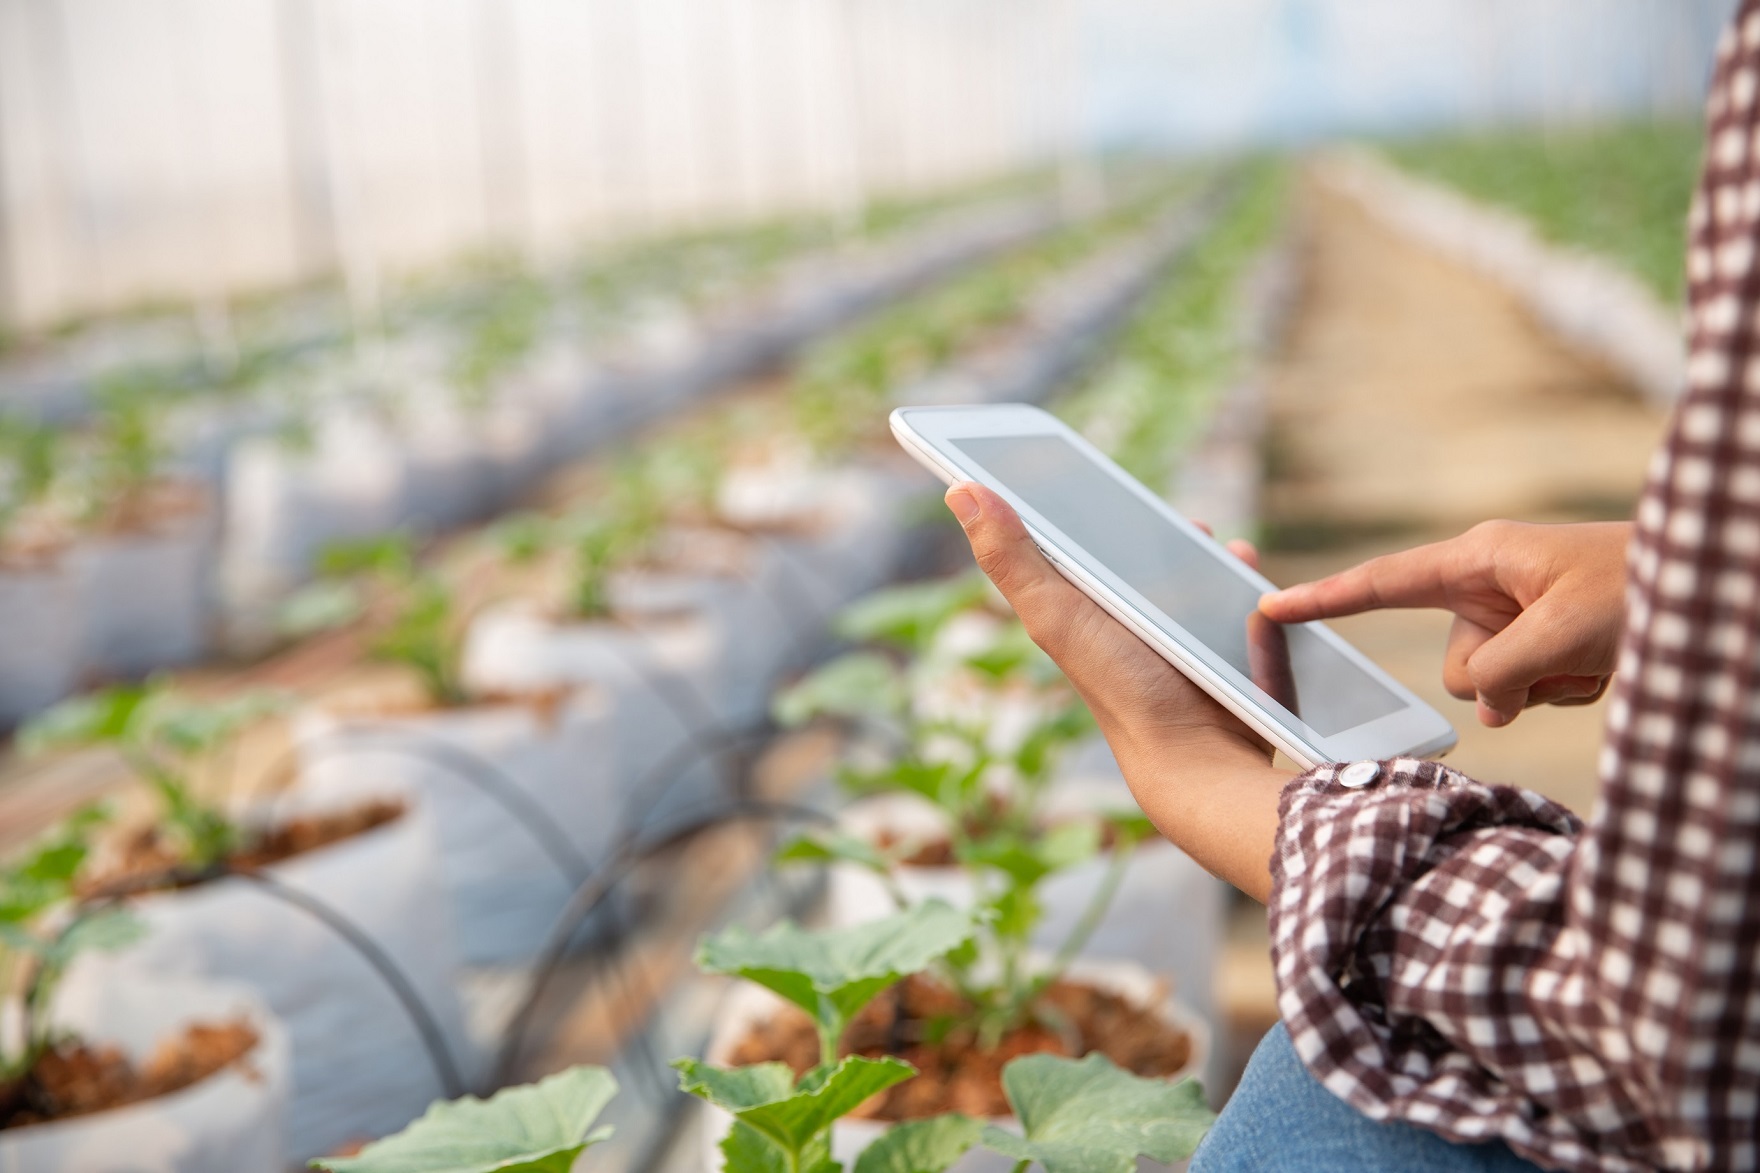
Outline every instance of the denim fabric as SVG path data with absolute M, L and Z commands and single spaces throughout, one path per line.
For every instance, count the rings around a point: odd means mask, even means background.
M 1327 1091 L 1303 1066 L 1282 1023 L 1267 1033 L 1253 1055 L 1239 1085 L 1193 1159 L 1190 1173 L 1515 1173 L 1538 1173 L 1539 1167 L 1515 1155 L 1502 1141 L 1471 1145 L 1454 1144 L 1408 1124 L 1373 1122 Z

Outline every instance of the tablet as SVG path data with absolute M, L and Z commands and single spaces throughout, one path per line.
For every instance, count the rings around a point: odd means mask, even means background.
M 1327 762 L 1439 755 L 1455 745 L 1456 733 L 1445 718 L 1321 623 L 1277 626 L 1258 613 L 1257 600 L 1275 585 L 1236 558 L 1056 417 L 1033 406 L 1006 404 L 969 407 L 899 408 L 890 415 L 893 434 L 910 454 L 945 482 L 976 481 L 996 491 L 1017 510 L 1032 536 L 1060 572 L 1204 690 L 1304 768 Z

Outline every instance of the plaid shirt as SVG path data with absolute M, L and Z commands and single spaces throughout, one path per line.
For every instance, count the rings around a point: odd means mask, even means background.
M 1688 385 L 1649 477 L 1630 554 L 1626 625 L 1601 765 L 1602 797 L 1589 823 L 1532 792 L 1482 783 L 1433 762 L 1393 760 L 1363 789 L 1343 787 L 1336 765 L 1298 777 L 1284 793 L 1270 913 L 1281 1012 L 1305 1064 L 1329 1089 L 1374 1119 L 1402 1119 L 1462 1142 L 1503 1137 L 1517 1152 L 1551 1169 L 1760 1169 L 1760 637 L 1760 0 L 1745 0 L 1720 49 L 1710 100 L 1707 158 L 1689 224 L 1690 334 Z

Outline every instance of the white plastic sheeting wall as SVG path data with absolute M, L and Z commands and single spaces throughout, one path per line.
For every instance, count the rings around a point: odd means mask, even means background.
M 1515 122 L 1569 123 L 1613 116 L 1695 115 L 1704 99 L 1713 49 L 1736 0 L 1086 0 L 1090 12 L 1081 55 L 1085 80 L 1081 133 L 1092 141 L 1158 143 L 1186 149 L 1266 142 L 1298 141 L 1344 133 L 1409 131 L 1437 126 Z
M 0 0 L 0 324 L 29 328 L 79 314 L 159 300 L 204 305 L 230 294 L 342 270 L 356 298 L 372 304 L 380 281 L 483 244 L 511 245 L 538 259 L 594 235 L 813 207 L 853 211 L 874 194 L 918 192 L 1011 168 L 1043 155 L 1068 126 L 1048 115 L 1073 68 L 1067 0 Z

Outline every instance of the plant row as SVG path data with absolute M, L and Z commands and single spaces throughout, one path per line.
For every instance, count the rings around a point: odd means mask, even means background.
M 762 365 L 881 300 L 1044 229 L 1046 217 L 1018 206 L 947 213 L 927 223 L 902 215 L 866 251 L 811 254 L 820 233 L 780 229 L 647 247 L 585 271 L 541 278 L 512 273 L 345 348 L 299 351 L 256 370 L 225 395 L 199 395 L 161 374 L 125 373 L 100 380 L 95 415 L 73 429 L 0 416 L 0 633 L 13 651 L 0 668 L 0 721 L 15 720 L 91 678 L 130 676 L 195 658 L 227 627 L 234 640 L 262 635 L 259 604 L 307 575 L 325 543 L 398 530 L 435 532 L 484 515 L 521 495 L 554 466 Z
M 16 903 L 7 950 L 33 976 L 27 1043 L 7 1059 L 30 1122 L 65 1106 L 42 1073 L 92 1052 L 50 1029 L 56 989 L 73 1000 L 170 976 L 243 982 L 231 1039 L 267 1063 L 284 1028 L 291 1057 L 291 1153 L 303 1157 L 394 1128 L 431 1097 L 477 1086 L 491 1039 L 473 1035 L 454 985 L 460 962 L 520 968 L 558 931 L 558 916 L 611 850 L 637 829 L 715 800 L 721 784 L 705 743 L 763 719 L 769 685 L 807 645 L 828 612 L 890 577 L 906 537 L 915 490 L 898 465 L 869 455 L 865 437 L 818 449 L 790 429 L 804 380 L 753 431 L 731 410 L 704 428 L 719 433 L 724 459 L 702 459 L 706 432 L 668 436 L 619 460 L 574 509 L 507 519 L 439 566 L 404 539 L 332 547 L 323 560 L 329 580 L 296 598 L 281 619 L 292 628 L 354 623 L 372 654 L 406 667 L 407 691 L 354 706 L 291 709 L 293 786 L 220 801 L 202 783 L 235 733 L 290 700 L 259 695 L 207 701 L 161 685 L 113 689 L 60 706 L 27 731 L 32 747 L 101 743 L 119 752 L 157 798 L 155 819 L 144 826 L 107 828 L 98 811 L 75 818 L 7 881 L 32 895 Z M 1058 345 L 1052 293 L 1108 254 L 1132 248 L 1150 211 L 1118 217 L 1097 231 L 1077 227 L 999 265 L 1015 274 L 1014 314 L 978 314 L 942 359 L 982 343 L 1029 347 Z M 235 1129 L 206 1118 L 181 1133 L 203 1135 L 237 1169 L 259 1166 Z M 254 1133 L 276 1134 L 274 1098 L 288 1087 L 273 1074 L 255 1085 Z M 871 349 L 875 335 L 859 330 L 816 350 L 807 369 L 838 366 L 834 348 Z M 0 1146 L 67 1134 L 68 1122 L 0 1131 Z M 181 1026 L 186 1050 L 201 1031 L 173 1015 L 153 1018 L 160 1033 Z M 462 567 L 490 585 L 476 594 L 451 573 Z M 139 1110 L 169 1110 L 185 1100 L 161 1095 Z M 928 364 L 891 358 L 900 379 Z M 218 1075 L 193 1087 L 229 1087 Z

